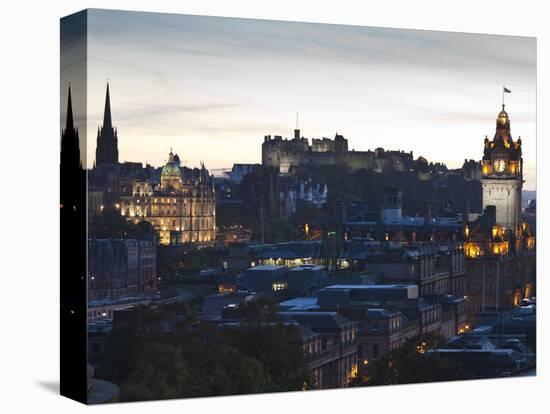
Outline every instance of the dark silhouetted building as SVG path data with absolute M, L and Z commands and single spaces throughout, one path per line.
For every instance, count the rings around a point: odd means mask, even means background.
M 113 127 L 112 123 L 109 88 L 109 84 L 107 83 L 105 106 L 103 124 L 101 128 L 98 128 L 96 154 L 96 166 L 109 165 L 117 165 L 119 160 L 117 130 Z
M 88 279 L 89 287 L 88 294 L 89 300 L 116 298 L 156 289 L 156 246 L 154 241 L 142 241 L 134 239 L 89 239 L 88 244 Z

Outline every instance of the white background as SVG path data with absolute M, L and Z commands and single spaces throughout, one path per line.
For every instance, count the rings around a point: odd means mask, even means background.
M 488 412 L 548 412 L 545 406 L 550 388 L 548 369 L 548 333 L 544 319 L 547 299 L 547 244 L 543 235 L 549 232 L 541 212 L 546 196 L 547 176 L 544 154 L 548 154 L 549 81 L 550 27 L 544 1 L 392 1 L 378 2 L 273 0 L 269 1 L 198 1 L 143 0 L 123 1 L 18 1 L 3 1 L 0 17 L 0 66 L 1 76 L 0 99 L 0 218 L 0 381 L 0 408 L 2 412 L 80 412 L 86 407 L 58 396 L 59 336 L 58 309 L 59 295 L 58 216 L 59 102 L 59 18 L 87 7 L 123 9 L 350 24 L 390 27 L 537 36 L 538 40 L 538 269 L 539 329 L 538 378 L 475 381 L 443 384 L 399 386 L 318 392 L 170 401 L 114 405 L 93 408 L 104 412 L 256 412 L 307 411 L 318 412 L 437 412 L 441 413 Z

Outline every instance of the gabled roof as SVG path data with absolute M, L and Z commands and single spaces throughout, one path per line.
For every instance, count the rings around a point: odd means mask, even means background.
M 315 312 L 313 311 L 309 312 L 280 312 L 279 314 L 285 322 L 293 320 L 307 327 L 316 332 L 339 330 L 346 328 L 351 324 L 355 323 L 336 312 Z

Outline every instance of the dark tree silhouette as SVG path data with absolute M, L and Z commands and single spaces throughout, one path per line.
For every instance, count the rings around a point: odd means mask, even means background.
M 89 230 L 89 238 L 133 238 L 151 240 L 154 236 L 154 230 L 151 224 L 145 221 L 142 221 L 137 224 L 131 223 L 122 216 L 121 215 L 118 209 L 105 207 L 101 214 L 95 217 L 92 221 Z
M 426 351 L 443 345 L 446 341 L 441 335 L 423 334 L 407 340 L 401 348 L 387 354 L 378 361 L 369 361 L 368 365 L 361 364 L 359 374 L 353 384 L 354 386 L 403 384 L 442 381 L 448 381 L 464 379 L 465 375 L 461 365 L 438 355 L 428 355 Z
M 106 342 L 104 351 L 99 359 L 97 375 L 121 385 L 121 400 L 128 401 L 151 399 L 192 397 L 297 390 L 310 382 L 310 376 L 301 345 L 299 333 L 295 326 L 282 325 L 275 320 L 275 306 L 267 301 L 258 301 L 247 310 L 253 323 L 247 323 L 237 327 L 217 328 L 210 325 L 198 323 L 190 307 L 185 304 L 174 304 L 158 306 L 140 306 L 117 321 L 115 315 L 115 325 Z

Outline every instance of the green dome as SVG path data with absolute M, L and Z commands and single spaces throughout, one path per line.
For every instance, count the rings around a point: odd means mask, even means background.
M 164 176 L 174 176 L 181 177 L 181 173 L 180 168 L 177 161 L 175 161 L 172 151 L 170 151 L 169 156 L 168 162 L 163 166 L 161 175 Z
M 168 162 L 167 164 L 163 166 L 162 171 L 162 176 L 176 176 L 180 177 L 181 175 L 179 167 L 174 163 L 172 162 Z

